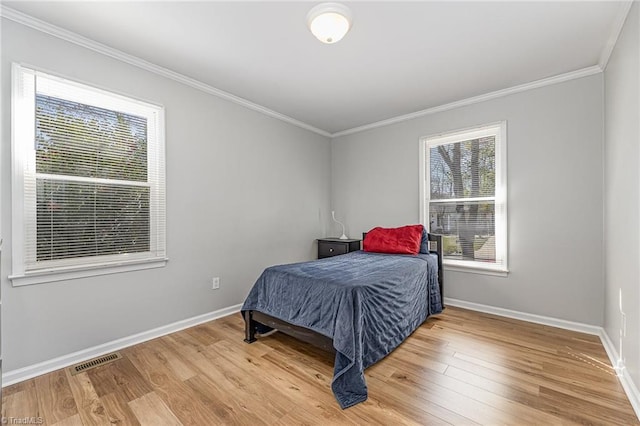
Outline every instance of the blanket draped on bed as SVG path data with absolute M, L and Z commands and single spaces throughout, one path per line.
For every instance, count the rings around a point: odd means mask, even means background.
M 335 397 L 343 409 L 367 399 L 367 389 L 363 370 L 380 360 L 394 349 L 432 314 L 441 313 L 442 307 L 437 276 L 437 257 L 431 254 L 403 255 L 356 252 L 315 261 L 275 266 L 266 269 L 258 279 L 244 303 L 242 310 L 256 310 L 293 324 L 311 329 L 332 339 L 336 354 L 332 387 Z

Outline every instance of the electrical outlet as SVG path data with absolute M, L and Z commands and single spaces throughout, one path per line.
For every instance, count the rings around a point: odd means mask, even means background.
M 218 277 L 213 277 L 212 280 L 212 289 L 219 289 L 220 287 L 220 278 Z

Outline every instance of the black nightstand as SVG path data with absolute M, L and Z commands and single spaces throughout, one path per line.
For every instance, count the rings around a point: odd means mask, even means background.
M 334 256 L 348 253 L 354 251 L 360 250 L 360 239 L 350 239 L 328 238 L 317 239 L 318 243 L 318 258 L 320 259 Z

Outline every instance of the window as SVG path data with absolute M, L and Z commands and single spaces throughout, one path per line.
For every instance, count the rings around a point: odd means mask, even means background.
M 443 235 L 444 264 L 450 269 L 469 270 L 483 270 L 503 274 L 507 272 L 507 227 L 506 186 L 506 123 L 501 123 L 453 133 L 421 138 L 421 192 L 422 220 L 432 233 Z
M 163 111 L 160 107 L 52 76 L 14 64 L 12 110 L 13 269 L 11 278 L 14 286 L 160 266 L 166 264 Z

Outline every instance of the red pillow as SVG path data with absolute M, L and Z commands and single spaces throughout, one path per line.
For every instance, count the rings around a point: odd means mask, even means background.
M 423 230 L 423 225 L 408 225 L 403 227 L 393 228 L 387 228 L 375 227 L 366 234 L 363 244 L 364 251 L 371 252 L 398 254 L 417 254 L 420 248 Z

